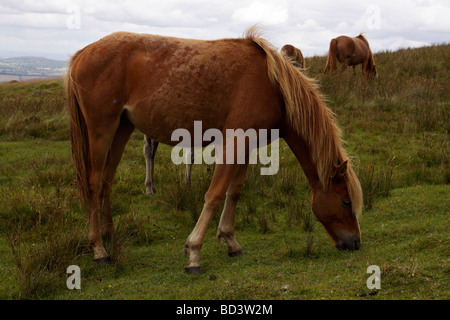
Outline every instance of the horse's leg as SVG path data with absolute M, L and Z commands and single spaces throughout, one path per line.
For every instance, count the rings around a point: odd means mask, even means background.
M 103 187 L 101 194 L 100 202 L 102 206 L 100 218 L 101 218 L 101 231 L 103 236 L 111 240 L 113 236 L 114 229 L 111 211 L 110 197 L 112 185 L 115 173 L 123 153 L 125 147 L 134 129 L 134 127 L 126 117 L 122 116 L 121 121 L 117 130 L 109 152 L 104 172 Z
M 88 178 L 90 194 L 87 204 L 87 208 L 89 215 L 89 230 L 88 239 L 94 251 L 94 260 L 99 263 L 109 262 L 109 258 L 107 253 L 103 246 L 99 225 L 99 216 L 102 210 L 101 197 L 103 186 L 104 171 L 108 155 L 117 129 L 119 125 L 119 116 L 116 121 L 108 117 L 101 126 L 88 125 L 90 169 Z
M 362 73 L 364 77 L 367 77 L 368 73 L 367 72 L 368 65 L 368 61 L 366 58 L 362 64 Z
M 144 154 L 146 162 L 146 177 L 145 182 L 146 190 L 146 194 L 152 194 L 156 193 L 156 188 L 154 184 L 154 161 L 159 143 L 144 135 Z
M 238 170 L 227 191 L 226 196 L 224 208 L 221 215 L 217 232 L 217 238 L 219 242 L 224 241 L 228 246 L 228 256 L 237 256 L 242 254 L 242 248 L 235 239 L 234 230 L 235 213 L 237 202 L 240 196 L 241 191 L 244 185 L 248 164 L 241 164 Z
M 192 166 L 194 162 L 195 158 L 195 149 L 192 147 L 190 151 L 190 163 L 186 164 L 186 169 L 185 178 L 184 180 L 185 184 L 190 184 L 191 182 L 191 178 Z
M 200 252 L 205 234 L 208 226 L 213 215 L 220 205 L 224 198 L 226 192 L 238 169 L 239 165 L 235 164 L 217 164 L 215 170 L 211 183 L 208 190 L 205 195 L 205 202 L 201 213 L 196 225 L 187 240 L 184 249 L 185 254 L 189 256 L 189 260 L 185 268 L 186 272 L 196 274 L 201 273 L 200 266 Z
M 343 74 L 346 70 L 348 66 L 347 62 L 344 61 L 341 65 L 341 68 L 340 73 Z
M 356 75 L 356 70 L 355 69 L 356 65 L 354 65 L 352 66 L 353 70 L 353 75 Z

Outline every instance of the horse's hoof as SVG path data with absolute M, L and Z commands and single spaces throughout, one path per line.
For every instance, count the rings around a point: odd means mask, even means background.
M 191 274 L 198 275 L 202 273 L 200 267 L 185 267 L 185 269 L 186 273 Z
M 94 259 L 94 261 L 98 264 L 96 265 L 103 266 L 111 264 L 111 258 L 109 257 L 104 257 L 106 258 Z
M 147 187 L 146 190 L 146 194 L 148 195 L 152 195 L 157 193 L 157 191 L 156 187 L 152 186 L 154 187 Z
M 235 252 L 228 252 L 228 255 L 231 257 L 236 257 L 244 255 L 243 251 L 237 251 Z
M 114 241 L 113 240 L 113 233 L 111 232 L 109 233 L 102 234 L 102 240 L 110 242 Z

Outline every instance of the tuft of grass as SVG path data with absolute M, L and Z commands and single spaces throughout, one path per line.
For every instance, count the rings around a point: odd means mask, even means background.
M 393 172 L 393 168 L 388 165 L 378 169 L 374 163 L 371 163 L 359 169 L 359 178 L 363 192 L 364 198 L 364 207 L 368 210 L 372 209 L 374 199 L 376 198 L 389 196 L 393 184 L 392 181 Z
M 165 176 L 166 180 L 161 191 L 156 194 L 156 197 L 168 208 L 173 208 L 177 211 L 183 213 L 187 212 L 191 219 L 193 226 L 197 221 L 199 216 L 203 208 L 204 196 L 209 186 L 213 171 L 213 166 L 209 166 L 193 173 L 190 185 L 184 182 L 184 167 L 179 169 L 174 167 L 170 169 L 170 175 Z
M 68 123 L 69 119 L 66 109 L 66 100 L 63 87 L 63 79 L 53 79 L 49 80 L 39 80 L 28 82 L 9 83 L 0 85 L 0 119 L 0 136 L 9 140 L 14 140 L 26 138 L 43 138 L 55 140 L 65 140 L 69 135 Z
M 308 256 L 312 254 L 313 247 L 317 244 L 316 243 L 314 236 L 309 233 L 307 233 L 306 239 L 305 250 L 305 254 Z
M 63 286 L 62 280 L 65 279 L 65 271 L 68 266 L 74 264 L 77 259 L 89 252 L 86 237 L 86 231 L 78 225 L 74 224 L 72 219 L 65 213 L 54 211 L 44 224 L 41 220 L 39 225 L 34 226 L 31 232 L 26 231 L 27 227 L 25 225 L 30 222 L 18 221 L 8 221 L 8 231 L 6 231 L 6 237 L 12 252 L 13 260 L 17 268 L 18 294 L 18 299 L 27 299 L 39 297 L 55 291 L 55 289 Z

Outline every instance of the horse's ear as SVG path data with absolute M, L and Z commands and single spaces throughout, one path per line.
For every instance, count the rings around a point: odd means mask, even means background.
M 348 160 L 346 160 L 341 163 L 341 164 L 336 167 L 334 172 L 333 179 L 342 179 L 346 177 L 347 172 Z

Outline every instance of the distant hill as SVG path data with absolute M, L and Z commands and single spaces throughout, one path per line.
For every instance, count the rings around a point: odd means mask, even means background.
M 14 57 L 12 58 L 0 58 L 0 81 L 23 80 L 41 78 L 61 77 L 65 74 L 67 67 L 67 62 L 48 59 L 43 57 Z

